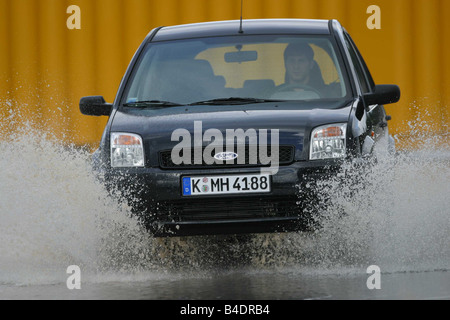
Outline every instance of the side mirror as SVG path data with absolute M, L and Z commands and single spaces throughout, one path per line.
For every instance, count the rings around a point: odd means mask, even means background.
M 367 105 L 381 104 L 380 105 L 395 103 L 399 101 L 400 97 L 400 88 L 396 85 L 375 85 L 374 92 L 370 93 L 364 94 L 364 99 Z
M 81 113 L 85 115 L 100 116 L 109 116 L 111 112 L 112 108 L 112 104 L 106 103 L 103 97 L 101 96 L 88 96 L 80 99 L 79 106 Z

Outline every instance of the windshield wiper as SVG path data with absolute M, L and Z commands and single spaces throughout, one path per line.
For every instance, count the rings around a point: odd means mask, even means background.
M 230 97 L 228 98 L 221 98 L 208 100 L 200 101 L 188 104 L 191 106 L 194 105 L 225 105 L 230 104 L 234 105 L 247 104 L 257 103 L 274 102 L 279 102 L 283 100 L 279 100 L 261 99 L 257 98 L 235 97 Z
M 154 100 L 144 100 L 146 101 L 142 101 L 128 102 L 123 104 L 123 106 L 142 107 L 169 107 L 182 106 L 182 104 L 172 102 L 168 101 Z

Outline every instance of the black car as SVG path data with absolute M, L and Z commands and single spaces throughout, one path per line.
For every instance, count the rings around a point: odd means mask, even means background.
M 375 85 L 367 66 L 346 30 L 335 20 L 309 20 L 279 19 L 212 22 L 157 28 L 150 32 L 134 56 L 121 83 L 114 104 L 109 104 L 100 96 L 83 97 L 79 102 L 82 114 L 109 117 L 99 148 L 93 155 L 96 165 L 110 188 L 123 190 L 134 211 L 151 233 L 157 236 L 174 236 L 298 231 L 308 229 L 311 211 L 304 208 L 312 202 L 305 191 L 305 184 L 336 172 L 344 161 L 351 159 L 362 161 L 375 152 L 393 152 L 394 144 L 388 132 L 387 117 L 383 105 L 398 102 L 401 90 L 395 85 Z

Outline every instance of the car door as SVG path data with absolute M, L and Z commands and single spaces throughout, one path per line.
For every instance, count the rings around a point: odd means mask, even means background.
M 375 152 L 386 152 L 392 147 L 390 141 L 387 124 L 388 117 L 387 117 L 384 106 L 379 104 L 372 105 L 365 105 L 367 116 L 367 126 L 368 130 L 363 147 L 363 154 Z M 344 29 L 344 39 L 355 69 L 359 83 L 362 95 L 374 92 L 375 84 L 365 62 L 356 46 L 348 33 Z

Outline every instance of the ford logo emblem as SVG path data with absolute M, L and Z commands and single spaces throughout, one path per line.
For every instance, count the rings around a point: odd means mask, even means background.
M 221 152 L 216 154 L 215 153 L 214 158 L 217 160 L 221 160 L 225 161 L 232 160 L 236 159 L 238 156 L 239 155 L 233 152 Z

